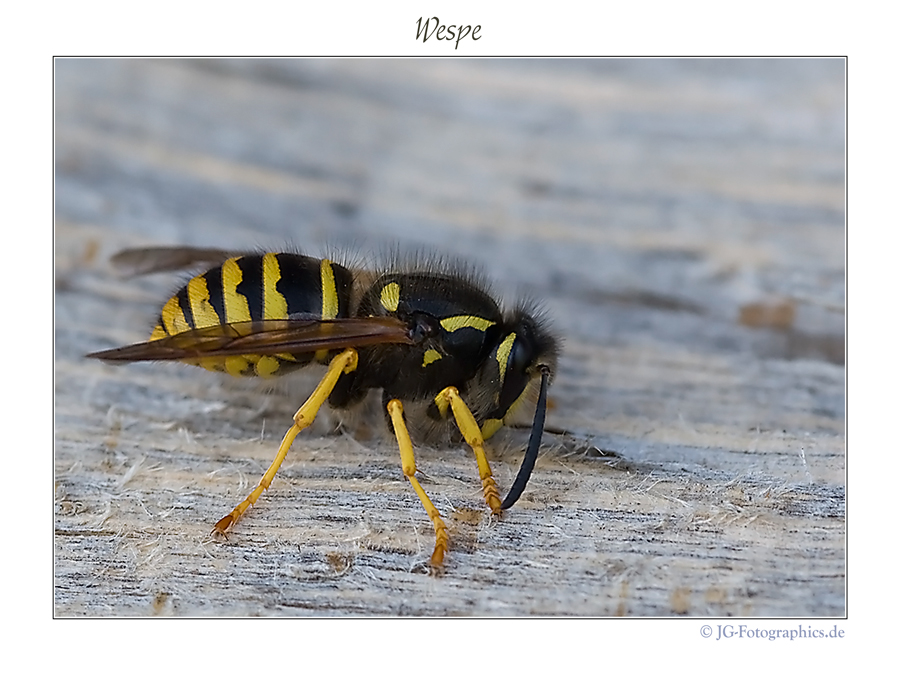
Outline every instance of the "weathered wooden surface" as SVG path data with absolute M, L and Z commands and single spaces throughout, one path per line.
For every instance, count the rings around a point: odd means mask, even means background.
M 842 61 L 312 61 L 59 61 L 56 70 L 56 610 L 58 615 L 668 615 L 837 616 L 845 613 L 844 256 L 844 90 Z M 418 450 L 422 481 L 451 526 L 452 546 L 443 576 L 424 573 L 433 538 L 429 520 L 402 476 L 394 443 L 373 425 L 360 424 L 355 434 L 330 434 L 327 423 L 300 437 L 273 485 L 225 544 L 208 539 L 209 528 L 251 489 L 269 462 L 293 412 L 311 386 L 306 377 L 278 395 L 191 367 L 152 364 L 115 368 L 82 357 L 86 352 L 144 339 L 161 303 L 182 277 L 166 275 L 121 281 L 105 263 L 111 253 L 128 246 L 179 244 L 232 248 L 297 246 L 316 254 L 349 247 L 367 253 L 397 242 L 465 257 L 483 264 L 506 299 L 523 292 L 543 299 L 566 341 L 548 423 L 575 433 L 573 438 L 550 437 L 524 498 L 498 522 L 486 516 L 471 452 L 454 445 Z M 504 491 L 516 472 L 527 431 L 504 431 L 492 445 L 493 469 Z

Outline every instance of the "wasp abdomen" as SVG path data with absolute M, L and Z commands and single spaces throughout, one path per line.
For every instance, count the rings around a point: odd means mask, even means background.
M 352 275 L 349 270 L 328 260 L 287 253 L 267 253 L 229 258 L 223 264 L 194 277 L 164 304 L 159 321 L 152 333 L 151 341 L 197 328 L 268 319 L 285 319 L 300 316 L 316 319 L 331 319 L 349 316 Z M 268 377 L 301 367 L 314 359 L 327 363 L 329 353 L 325 351 L 313 354 L 248 355 L 204 358 L 191 362 L 210 370 L 223 371 L 236 375 Z

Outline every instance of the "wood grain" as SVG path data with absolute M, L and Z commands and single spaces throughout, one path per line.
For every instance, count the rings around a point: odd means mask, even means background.
M 61 60 L 56 62 L 55 603 L 57 616 L 383 615 L 474 616 L 841 616 L 845 615 L 844 180 L 844 63 L 840 60 L 343 60 L 245 61 Z M 451 528 L 451 548 L 443 575 L 428 575 L 425 565 L 433 543 L 431 524 L 400 471 L 398 453 L 374 410 L 338 432 L 327 418 L 299 438 L 273 485 L 225 543 L 209 539 L 210 527 L 256 484 L 316 375 L 294 377 L 276 392 L 174 363 L 114 367 L 82 358 L 85 353 L 145 339 L 166 296 L 184 279 L 175 274 L 120 280 L 106 262 L 120 248 L 167 244 L 355 253 L 362 263 L 391 248 L 438 250 L 482 265 L 502 298 L 539 297 L 566 341 L 547 423 L 570 434 L 550 435 L 524 498 L 498 521 L 485 512 L 472 453 L 453 442 L 417 450 L 421 479 Z M 499 434 L 489 451 L 502 492 L 514 478 L 528 431 L 513 429 Z

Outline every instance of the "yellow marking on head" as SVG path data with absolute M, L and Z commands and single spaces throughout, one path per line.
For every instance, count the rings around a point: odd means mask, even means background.
M 191 327 L 187 322 L 181 309 L 177 296 L 172 296 L 166 303 L 162 309 L 161 314 L 163 325 L 170 335 L 183 332 L 189 330 Z
M 380 300 L 383 307 L 391 312 L 396 312 L 399 304 L 400 288 L 396 282 L 393 282 L 383 287 L 380 294 Z
M 528 397 L 529 386 L 526 386 L 522 392 L 513 402 L 505 412 L 502 419 L 492 418 L 485 420 L 481 428 L 483 437 L 486 439 L 493 435 L 503 427 L 507 420 L 509 420 Z
M 206 281 L 201 275 L 193 278 L 188 282 L 187 289 L 187 295 L 193 315 L 193 323 L 196 328 L 201 328 L 220 324 L 221 320 L 210 303 L 209 300 L 209 294 Z
M 500 376 L 500 383 L 502 384 L 505 378 L 509 356 L 516 337 L 516 333 L 510 333 L 503 341 L 500 345 L 497 350 L 496 358 L 498 363 Z
M 530 386 L 530 382 L 523 390 L 517 399 L 514 400 L 507 410 L 503 420 L 510 419 L 527 399 Z
M 338 316 L 339 304 L 333 268 L 330 260 L 324 259 L 320 262 L 321 280 L 322 306 L 321 314 L 323 319 L 333 319 Z
M 467 327 L 474 328 L 483 332 L 487 330 L 490 326 L 494 325 L 495 322 L 473 315 L 458 315 L 445 318 L 440 321 L 441 325 L 446 331 L 451 332 Z
M 481 428 L 482 435 L 484 439 L 487 439 L 494 435 L 503 425 L 503 420 L 499 419 L 492 419 L 486 419 Z
M 167 336 L 168 334 L 162 325 L 157 324 L 154 328 L 152 333 L 150 337 L 150 341 L 157 340 Z
M 238 293 L 236 289 L 243 279 L 241 271 L 237 263 L 238 258 L 229 258 L 222 266 L 223 297 L 226 315 L 225 322 L 230 323 L 251 320 L 248 303 L 245 297 Z
M 283 319 L 287 317 L 287 302 L 285 297 L 277 290 L 276 285 L 281 279 L 281 273 L 276 254 L 268 253 L 263 256 L 262 263 L 263 289 L 263 319 Z
M 428 349 L 425 353 L 423 359 L 422 366 L 423 368 L 429 365 L 429 364 L 442 358 L 442 355 L 434 349 Z
M 271 377 L 278 372 L 280 365 L 278 359 L 273 356 L 263 355 L 255 365 L 256 374 L 262 377 Z

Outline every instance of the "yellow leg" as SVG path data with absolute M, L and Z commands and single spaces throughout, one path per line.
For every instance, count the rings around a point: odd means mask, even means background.
M 249 507 L 255 503 L 264 490 L 268 489 L 297 434 L 311 424 L 319 410 L 333 390 L 341 374 L 351 372 L 356 369 L 358 358 L 357 352 L 350 347 L 338 355 L 330 362 L 328 370 L 314 391 L 293 417 L 294 423 L 284 436 L 275 458 L 257 486 L 244 501 L 234 508 L 232 512 L 217 522 L 213 529 L 215 533 L 223 534 L 235 525 Z
M 485 501 L 496 516 L 501 513 L 499 494 L 488 462 L 484 452 L 482 433 L 473 415 L 454 386 L 450 386 L 441 391 L 437 396 L 435 400 L 440 410 L 445 411 L 448 404 L 450 405 L 458 426 L 466 441 L 474 451 L 482 484 Z
M 431 560 L 432 567 L 441 567 L 444 556 L 449 546 L 449 538 L 446 527 L 438 511 L 424 491 L 415 476 L 416 468 L 413 446 L 403 416 L 403 408 L 401 402 L 395 398 L 387 403 L 387 410 L 392 420 L 400 451 L 403 472 L 412 485 L 434 525 L 436 541 Z

